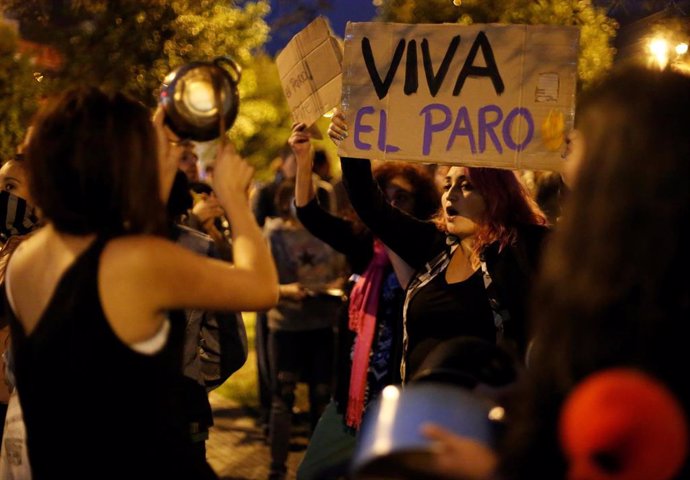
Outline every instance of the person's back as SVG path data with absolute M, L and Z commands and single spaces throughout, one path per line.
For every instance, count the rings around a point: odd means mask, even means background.
M 31 191 L 46 220 L 46 226 L 23 243 L 15 252 L 7 268 L 5 312 L 11 317 L 16 381 L 26 424 L 29 456 L 34 478 L 217 478 L 203 458 L 192 459 L 180 408 L 181 350 L 184 323 L 167 320 L 166 311 L 190 308 L 233 311 L 271 308 L 277 298 L 277 279 L 270 255 L 250 212 L 246 192 L 253 170 L 226 145 L 220 145 L 214 187 L 233 227 L 236 260 L 234 266 L 197 255 L 162 238 L 165 223 L 160 193 L 168 188 L 164 182 L 177 167 L 177 141 L 164 129 L 162 112 L 151 119 L 147 109 L 119 94 L 109 95 L 95 89 L 67 91 L 40 111 L 26 155 Z M 195 278 L 194 288 L 189 288 L 189 278 Z
M 179 387 L 180 373 L 175 361 L 179 356 L 180 342 L 166 341 L 169 323 L 154 338 L 161 348 L 152 353 L 140 353 L 124 343 L 115 335 L 103 312 L 99 291 L 99 261 L 106 240 L 96 238 L 64 271 L 48 296 L 38 291 L 45 305 L 31 331 L 26 332 L 13 315 L 13 340 L 17 381 L 28 432 L 28 449 L 31 458 L 41 458 L 40 462 L 32 461 L 33 478 L 154 478 L 198 478 L 213 477 L 208 465 L 195 464 L 186 443 L 185 428 L 176 392 Z M 101 465 L 103 470 L 93 472 L 93 465 Z
M 271 448 L 271 464 L 270 479 L 281 479 L 286 477 L 286 464 L 289 448 L 291 414 L 294 403 L 296 384 L 300 378 L 308 380 L 311 424 L 313 430 L 330 398 L 330 385 L 332 381 L 333 331 L 341 301 L 341 297 L 328 294 L 330 288 L 340 286 L 344 269 L 344 259 L 329 246 L 310 234 L 297 220 L 292 212 L 294 193 L 294 182 L 286 181 L 277 188 L 276 204 L 280 217 L 268 220 L 263 230 L 270 246 L 279 272 L 280 298 L 278 305 L 268 311 L 269 339 L 269 357 L 271 361 L 272 404 L 271 408 L 269 441 Z
M 534 342 L 530 356 L 530 365 L 512 411 L 507 410 L 512 419 L 501 453 L 501 478 L 520 480 L 538 478 L 560 479 L 577 477 L 577 455 L 570 459 L 563 429 L 563 407 L 581 383 L 609 368 L 632 367 L 654 377 L 670 390 L 686 413 L 690 412 L 690 383 L 681 365 L 687 349 L 690 285 L 685 270 L 689 263 L 690 225 L 690 191 L 686 185 L 690 169 L 690 143 L 686 128 L 690 119 L 690 77 L 669 70 L 658 71 L 629 67 L 615 71 L 579 99 L 577 129 L 573 150 L 570 193 L 554 239 L 546 253 L 532 303 Z M 581 439 L 592 438 L 580 452 L 591 453 L 593 475 L 611 478 L 655 478 L 640 471 L 626 470 L 641 458 L 650 458 L 649 466 L 664 462 L 666 455 L 657 455 L 652 449 L 638 450 L 641 437 L 649 438 L 644 428 L 623 432 L 629 412 L 643 425 L 663 425 L 661 408 L 655 406 L 656 414 L 646 422 L 645 410 L 633 410 L 629 395 L 608 394 L 607 407 L 619 415 L 615 422 L 602 423 L 590 438 L 598 414 L 591 408 L 579 424 Z M 662 468 L 656 468 L 656 478 L 690 479 L 690 457 L 686 452 L 683 469 L 672 475 L 660 475 Z M 679 447 L 668 438 L 665 454 Z M 624 408 L 616 407 L 616 398 Z

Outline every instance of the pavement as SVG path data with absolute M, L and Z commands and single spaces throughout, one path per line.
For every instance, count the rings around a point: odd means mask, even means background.
M 268 479 L 270 459 L 269 449 L 261 428 L 257 423 L 255 412 L 211 391 L 209 398 L 213 410 L 215 426 L 211 429 L 207 447 L 207 459 L 209 463 L 222 480 L 264 480 Z M 288 460 L 288 479 L 294 479 L 296 470 L 304 454 L 308 441 L 309 428 L 304 415 L 294 415 L 290 453 Z

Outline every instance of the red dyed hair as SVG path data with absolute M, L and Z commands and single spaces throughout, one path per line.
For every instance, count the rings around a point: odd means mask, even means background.
M 484 247 L 494 242 L 498 242 L 500 250 L 516 241 L 518 233 L 518 227 L 522 225 L 547 225 L 546 217 L 514 171 L 491 168 L 478 168 L 468 167 L 467 170 L 470 183 L 484 199 L 486 206 L 484 221 L 476 236 L 475 248 L 478 253 Z

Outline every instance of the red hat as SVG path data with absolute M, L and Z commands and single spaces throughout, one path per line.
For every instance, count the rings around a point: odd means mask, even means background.
M 574 389 L 564 403 L 559 424 L 561 446 L 569 464 L 568 480 L 670 480 L 677 474 L 686 461 L 688 442 L 688 433 L 685 413 L 673 394 L 657 380 L 637 370 L 619 368 L 602 371 L 589 376 Z

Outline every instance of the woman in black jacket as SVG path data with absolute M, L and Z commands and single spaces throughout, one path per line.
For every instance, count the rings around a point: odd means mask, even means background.
M 401 376 L 404 382 L 412 379 L 428 354 L 444 340 L 458 336 L 479 338 L 504 345 L 518 357 L 523 357 L 529 337 L 525 325 L 525 304 L 543 240 L 548 230 L 545 217 L 515 174 L 507 170 L 453 166 L 446 175 L 442 200 L 442 217 L 435 222 L 418 220 L 390 204 L 374 181 L 369 162 L 361 159 L 341 158 L 344 183 L 355 211 L 372 232 L 416 271 L 407 288 L 403 312 L 403 355 L 401 363 Z M 338 143 L 347 135 L 347 126 L 343 114 L 337 113 L 329 129 L 329 137 Z

